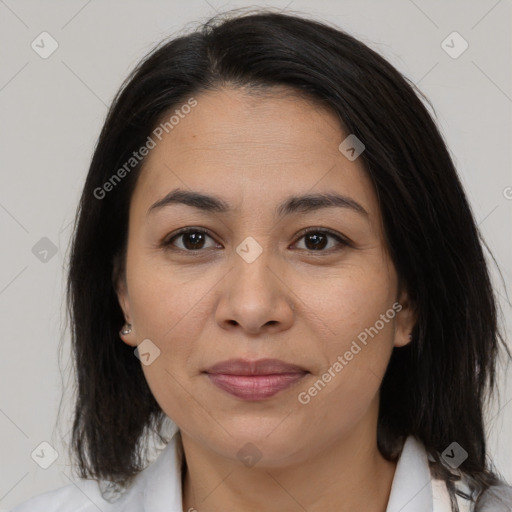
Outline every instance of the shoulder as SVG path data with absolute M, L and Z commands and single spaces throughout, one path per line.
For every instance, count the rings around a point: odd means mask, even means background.
M 468 485 L 468 480 L 463 474 L 461 480 L 454 482 L 455 493 L 454 497 L 457 503 L 459 512 L 512 512 L 512 488 L 503 483 L 490 487 L 477 498 L 479 492 L 472 490 Z M 449 492 L 445 481 L 440 479 L 432 479 L 433 511 L 447 512 L 452 510 Z
M 101 510 L 105 512 L 111 510 L 111 504 L 105 501 L 101 495 L 99 487 L 96 481 L 90 480 L 83 480 L 79 482 L 71 484 L 37 495 L 15 507 L 11 512 L 89 512 Z
M 507 485 L 504 483 L 500 483 L 500 484 L 492 486 L 484 492 L 478 500 L 475 510 L 475 512 L 512 512 L 512 487 Z
M 143 510 L 161 510 L 164 503 L 169 511 L 181 511 L 181 458 L 177 435 L 171 441 L 145 469 L 139 473 L 127 487 L 117 491 L 102 481 L 81 479 L 63 487 L 38 495 L 20 504 L 9 512 L 139 512 Z
M 512 512 L 512 487 L 501 481 L 497 484 L 490 487 L 479 496 L 476 490 L 471 491 L 467 478 L 464 474 L 460 481 L 455 483 L 456 495 L 457 502 L 463 511 L 467 510 L 471 512 Z
M 106 512 L 135 511 L 144 510 L 144 500 L 147 483 L 142 472 L 137 477 L 132 485 L 121 493 L 109 496 L 109 490 L 102 492 L 97 480 L 80 480 L 66 486 L 37 495 L 14 508 L 9 512 L 99 512 Z
M 460 512 L 512 512 L 512 487 L 500 480 L 496 485 L 491 486 L 487 490 L 480 494 L 466 473 L 460 471 L 456 474 L 461 478 L 453 482 L 455 489 L 455 498 Z M 434 511 L 452 511 L 451 501 L 446 481 L 432 472 L 432 464 L 435 460 L 426 451 L 422 441 L 410 435 L 406 440 L 403 451 L 405 455 L 412 453 L 411 447 L 415 449 L 416 455 L 421 453 L 425 462 L 429 460 L 432 497 Z M 421 465 L 420 457 L 416 457 L 416 464 Z M 407 471 L 412 471 L 412 465 Z

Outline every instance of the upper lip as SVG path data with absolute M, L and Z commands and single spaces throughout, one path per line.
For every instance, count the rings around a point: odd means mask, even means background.
M 231 359 L 216 364 L 206 370 L 206 373 L 213 374 L 244 375 L 266 375 L 292 373 L 305 373 L 308 371 L 299 366 L 276 359 L 262 359 L 253 361 L 242 359 Z

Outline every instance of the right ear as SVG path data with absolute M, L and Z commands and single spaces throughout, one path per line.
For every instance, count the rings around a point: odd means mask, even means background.
M 125 343 L 131 346 L 136 346 L 134 328 L 130 308 L 130 302 L 126 279 L 126 275 L 124 269 L 124 265 L 122 265 L 118 255 L 114 259 L 114 266 L 112 279 L 113 283 L 120 307 L 122 309 L 126 324 L 131 324 L 131 332 L 127 334 L 122 334 L 121 332 L 125 326 L 120 326 L 120 337 Z

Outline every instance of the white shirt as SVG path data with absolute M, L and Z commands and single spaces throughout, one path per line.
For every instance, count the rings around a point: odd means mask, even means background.
M 111 504 L 102 497 L 98 484 L 95 480 L 81 480 L 55 490 L 38 495 L 14 508 L 11 512 L 179 512 L 184 512 L 182 506 L 181 471 L 181 453 L 177 446 L 178 439 L 175 434 L 168 444 L 153 462 L 137 475 L 131 487 L 115 501 Z M 449 494 L 443 481 L 432 478 L 425 449 L 422 442 L 410 435 L 406 440 L 396 468 L 386 512 L 451 512 Z M 469 500 L 457 495 L 460 512 L 512 512 L 512 487 L 497 487 L 497 497 L 491 492 L 483 508 L 474 509 Z M 467 493 L 468 489 L 462 482 L 458 487 Z

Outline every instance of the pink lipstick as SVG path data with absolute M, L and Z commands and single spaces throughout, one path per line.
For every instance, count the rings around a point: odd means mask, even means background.
M 289 387 L 301 379 L 309 372 L 301 367 L 275 359 L 264 359 L 253 361 L 238 359 L 232 359 L 215 365 L 205 371 L 211 382 L 221 389 L 238 398 L 251 401 L 256 401 L 268 398 Z

